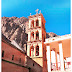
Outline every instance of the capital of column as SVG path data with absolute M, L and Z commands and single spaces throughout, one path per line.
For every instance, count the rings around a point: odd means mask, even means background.
M 62 43 L 62 41 L 58 41 L 58 43 Z

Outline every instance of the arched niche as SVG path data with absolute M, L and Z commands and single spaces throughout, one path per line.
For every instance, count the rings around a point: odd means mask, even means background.
M 34 40 L 34 32 L 31 32 L 31 40 Z
M 36 31 L 36 40 L 39 40 L 39 31 Z
M 39 20 L 37 18 L 36 23 L 36 27 L 39 26 Z
M 39 56 L 39 46 L 37 44 L 36 49 L 36 56 Z

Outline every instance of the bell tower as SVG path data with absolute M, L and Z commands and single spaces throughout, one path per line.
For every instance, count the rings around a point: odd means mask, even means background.
M 44 44 L 46 36 L 45 25 L 46 22 L 42 14 L 43 13 L 39 13 L 38 15 L 38 13 L 34 15 L 29 14 L 31 15 L 27 18 L 29 18 L 29 25 L 28 36 L 27 49 L 27 55 L 31 58 L 42 67 L 44 66 L 44 61 L 46 57 L 44 54 L 45 48 Z

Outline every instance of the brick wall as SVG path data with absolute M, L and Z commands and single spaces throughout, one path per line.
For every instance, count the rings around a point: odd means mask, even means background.
M 13 64 L 12 64 L 8 62 L 2 61 L 2 72 L 29 72 L 29 70 L 27 68 L 23 67 Z
M 9 43 L 5 42 L 7 41 L 2 41 L 2 51 L 4 51 L 4 56 L 2 58 L 2 72 L 28 72 L 29 71 L 28 68 L 25 68 L 26 57 L 24 53 L 25 52 L 23 52 L 19 50 L 14 46 Z M 13 55 L 14 57 L 12 61 L 12 59 Z

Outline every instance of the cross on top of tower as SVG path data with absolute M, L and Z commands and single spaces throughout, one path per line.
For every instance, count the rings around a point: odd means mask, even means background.
M 36 14 L 38 14 L 38 11 L 39 9 L 34 10 L 36 11 Z

